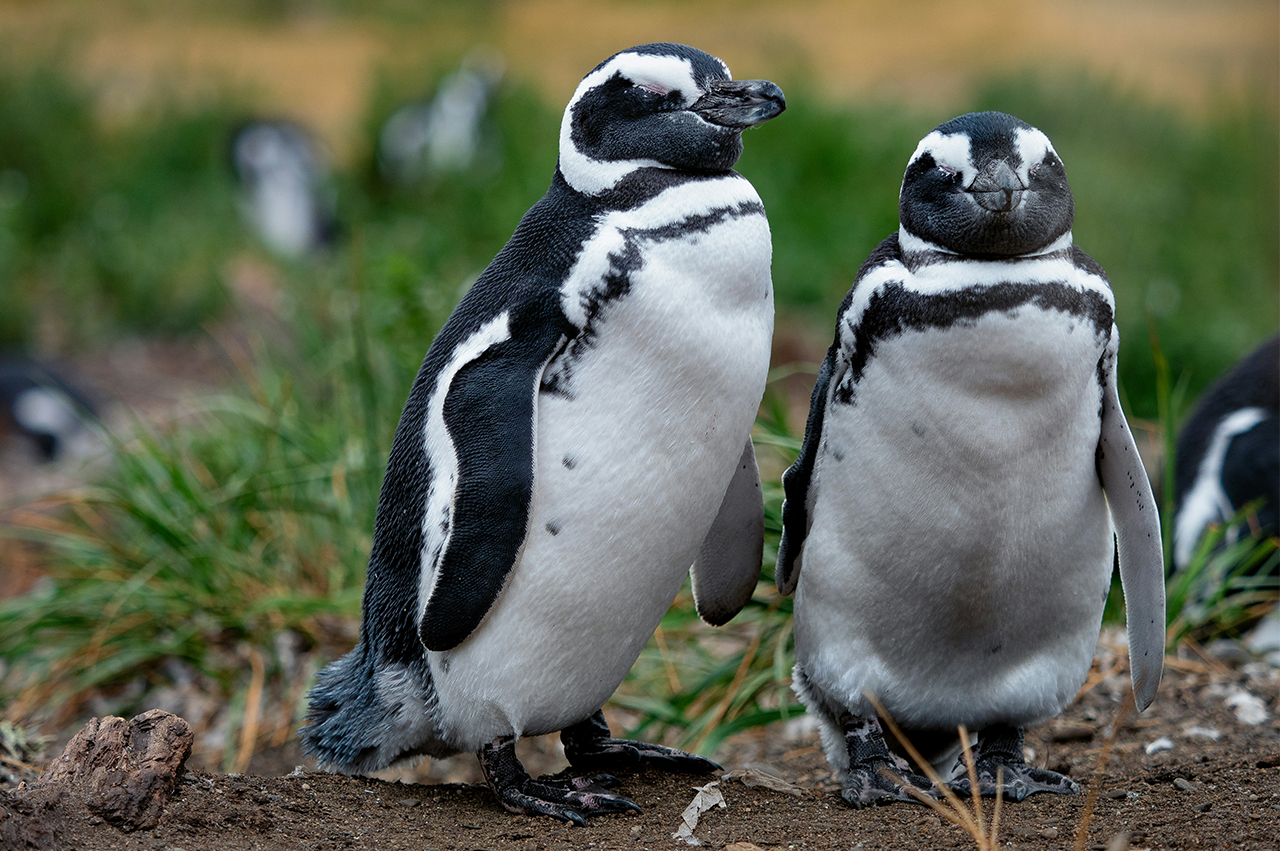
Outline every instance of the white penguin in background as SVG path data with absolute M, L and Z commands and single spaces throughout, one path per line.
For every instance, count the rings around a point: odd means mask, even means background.
M 732 81 L 723 61 L 684 45 L 651 43 L 615 54 L 585 77 L 563 114 L 559 162 L 549 189 L 455 309 L 427 352 L 399 422 L 380 499 L 364 597 L 360 644 L 317 676 L 302 737 L 304 749 L 333 771 L 368 772 L 423 754 L 477 753 L 486 778 L 504 808 L 581 823 L 584 816 L 638 808 L 607 789 L 613 777 L 533 781 L 515 758 L 516 738 L 560 731 L 566 756 L 576 769 L 640 764 L 706 772 L 714 763 L 670 748 L 612 739 L 600 709 L 623 679 L 691 570 L 697 611 L 712 624 L 724 623 L 747 603 L 757 581 L 763 543 L 763 503 L 749 433 L 766 383 L 773 318 L 770 234 L 763 206 L 750 183 L 730 169 L 742 152 L 742 131 L 777 115 L 785 108 L 781 89 L 766 80 Z
M 410 183 L 431 174 L 465 170 L 472 165 L 481 144 L 481 127 L 493 91 L 502 77 L 505 65 L 502 55 L 494 49 L 481 46 L 472 49 L 464 58 L 460 68 L 442 81 L 435 96 L 430 102 L 409 104 L 399 109 L 386 121 L 380 134 L 378 152 L 379 167 L 385 177 L 399 183 Z
M 288 121 L 255 121 L 246 124 L 235 133 L 232 143 L 232 160 L 242 189 L 241 214 L 268 248 L 281 257 L 297 259 L 331 244 L 337 235 L 336 217 L 328 169 L 317 145 L 303 128 Z
M 1062 163 L 1046 135 L 1011 115 L 986 111 L 962 116 L 940 125 L 920 142 L 906 169 L 900 196 L 900 229 L 881 243 L 862 266 L 840 309 L 835 339 L 819 372 L 800 456 L 784 476 L 783 533 L 775 576 L 783 594 L 795 593 L 795 691 L 821 724 L 827 757 L 842 779 L 844 797 L 855 806 L 914 799 L 880 770 L 889 767 L 917 786 L 930 784 L 890 754 L 869 692 L 913 741 L 955 742 L 958 724 L 977 732 L 976 757 L 981 793 L 994 795 L 997 770 L 1004 769 L 1004 796 L 1017 800 L 1036 791 L 1076 792 L 1069 778 L 1024 764 L 1021 730 L 1060 713 L 1082 686 L 1091 665 L 1113 566 L 1118 557 L 1127 610 L 1132 679 L 1139 710 L 1151 703 L 1162 672 L 1165 627 L 1162 553 L 1156 504 L 1118 400 L 1113 293 L 1101 267 L 1072 242 L 1073 200 Z

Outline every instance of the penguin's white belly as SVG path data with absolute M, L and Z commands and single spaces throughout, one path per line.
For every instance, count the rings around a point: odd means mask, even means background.
M 538 735 L 581 721 L 599 708 L 619 685 L 674 598 L 714 518 L 750 432 L 767 377 L 773 317 L 768 226 L 762 214 L 725 220 L 694 239 L 656 241 L 644 247 L 643 264 L 629 273 L 629 292 L 602 310 L 595 339 L 573 363 L 565 392 L 538 395 L 535 483 L 526 543 L 506 588 L 479 629 L 454 651 L 429 654 L 443 725 L 456 746 L 469 750 L 498 735 Z
M 1095 336 L 1092 325 L 1063 313 L 1027 305 L 1012 314 L 994 313 L 944 329 L 913 330 L 878 341 L 850 404 L 829 406 L 815 475 L 818 488 L 797 591 L 795 628 L 798 662 L 813 683 L 849 708 L 867 710 L 862 691 L 871 690 L 904 726 L 950 728 L 961 722 L 974 728 L 998 721 L 1020 725 L 1057 714 L 1087 677 L 1113 562 L 1111 523 L 1094 460 L 1100 431 L 1098 366 L 1106 341 Z

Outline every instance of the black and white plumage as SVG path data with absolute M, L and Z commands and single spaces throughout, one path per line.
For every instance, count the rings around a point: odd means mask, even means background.
M 1277 520 L 1280 503 L 1280 336 L 1263 343 L 1204 394 L 1179 434 L 1176 451 L 1174 557 L 1175 568 L 1187 567 L 1207 526 L 1228 523 L 1247 505 L 1261 498 L 1253 531 L 1274 535 L 1280 527 Z
M 386 121 L 379 135 L 378 164 L 383 176 L 397 183 L 410 183 L 433 174 L 465 170 L 473 164 L 482 147 L 482 127 L 492 93 L 502 76 L 505 63 L 500 53 L 491 48 L 477 47 L 468 52 L 460 67 L 442 81 L 434 97 L 428 102 L 411 103 L 399 109 Z
M 417 755 L 477 751 L 489 782 L 506 808 L 567 819 L 635 806 L 585 781 L 556 786 L 525 776 L 511 749 L 515 738 L 559 731 L 575 768 L 630 761 L 706 770 L 712 763 L 670 749 L 609 739 L 599 709 L 620 683 L 679 590 L 691 563 L 698 611 L 713 624 L 727 621 L 749 600 L 759 571 L 764 513 L 749 432 L 766 382 L 772 329 L 771 242 L 763 207 L 750 183 L 730 169 L 740 154 L 742 130 L 782 111 L 782 91 L 767 81 L 733 82 L 721 60 L 683 45 L 655 44 L 629 49 L 606 60 L 582 81 L 563 115 L 558 166 L 547 194 L 523 217 L 514 235 L 465 296 L 430 347 L 401 416 L 380 500 L 365 592 L 361 644 L 319 675 L 302 735 L 305 747 L 326 767 L 351 773 L 374 770 Z
M 242 216 L 269 249 L 282 257 L 297 259 L 333 243 L 337 234 L 336 216 L 328 168 L 317 144 L 302 127 L 287 121 L 252 121 L 238 128 L 232 140 L 231 157 L 242 191 L 240 204 Z
M 21 354 L 0 356 L 0 423 L 10 427 L 31 441 L 43 460 L 52 461 L 70 453 L 74 455 L 78 448 L 87 449 L 92 438 L 88 424 L 98 419 L 95 406 L 84 392 L 77 388 L 58 372 Z
M 1004 764 L 1007 796 L 1074 789 L 1069 779 L 1022 764 L 1021 729 L 1059 713 L 1077 693 L 1090 668 L 1117 548 L 1128 613 L 1131 664 L 1138 707 L 1150 704 L 1162 671 L 1164 627 L 1163 569 L 1156 505 L 1117 397 L 1113 292 L 1100 266 L 1072 243 L 1073 200 L 1061 162 L 1046 135 L 1010 115 L 989 112 L 965 115 L 942 124 L 922 140 L 907 166 L 900 196 L 900 230 L 882 242 L 864 263 L 840 309 L 835 339 L 819 372 L 800 456 L 784 476 L 783 534 L 776 573 L 779 589 L 795 598 L 796 692 L 820 721 L 828 758 L 844 779 L 844 796 L 857 805 L 912 798 L 876 770 L 892 762 L 867 692 L 872 693 L 913 740 L 954 741 L 957 724 L 977 731 L 982 792 L 993 795 L 996 768 Z

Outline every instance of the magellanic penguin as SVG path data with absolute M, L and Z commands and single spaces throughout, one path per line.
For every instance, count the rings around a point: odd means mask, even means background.
M 1022 727 L 1058 714 L 1077 694 L 1091 665 L 1116 552 L 1127 605 L 1132 676 L 1138 708 L 1149 705 L 1161 676 L 1165 627 L 1162 555 L 1156 506 L 1117 396 L 1113 293 L 1101 267 L 1072 242 L 1073 199 L 1061 161 L 1046 135 L 1011 115 L 984 111 L 944 122 L 921 141 L 906 169 L 900 196 L 900 229 L 882 242 L 861 267 L 840 309 L 835 339 L 818 374 L 800 457 L 784 474 L 783 534 L 775 577 L 783 594 L 796 593 L 794 690 L 819 720 L 828 758 L 842 779 L 844 797 L 856 806 L 913 798 L 879 771 L 888 766 L 916 785 L 929 783 L 890 755 L 870 693 L 914 741 L 956 741 L 957 724 L 978 732 L 976 756 L 982 794 L 994 794 L 997 769 L 1004 766 L 1004 796 L 1019 799 L 1035 791 L 1076 791 L 1070 779 L 1023 763 Z
M 1242 530 L 1258 535 L 1275 535 L 1280 527 L 1280 357 L 1280 337 L 1274 337 L 1262 344 L 1204 393 L 1178 436 L 1175 472 L 1175 512 L 1173 560 L 1177 569 L 1185 568 L 1191 560 L 1202 535 L 1210 524 L 1229 524 L 1240 510 L 1260 499 L 1260 504 L 1247 521 L 1249 530 L 1229 529 L 1227 537 L 1234 540 Z
M 503 74 L 506 60 L 495 49 L 478 46 L 467 53 L 460 68 L 443 80 L 432 101 L 407 104 L 391 115 L 380 132 L 378 148 L 378 165 L 383 176 L 393 183 L 409 184 L 429 176 L 470 168 L 484 146 L 482 128 L 494 91 Z
M 297 259 L 332 244 L 339 235 L 329 172 L 319 147 L 305 129 L 290 121 L 258 121 L 247 122 L 236 130 L 231 145 L 231 158 L 242 189 L 240 204 L 242 217 L 271 251 L 283 257 Z
M 730 169 L 742 152 L 742 131 L 782 112 L 783 92 L 767 80 L 732 81 L 723 61 L 685 45 L 650 43 L 615 54 L 585 76 L 563 114 L 558 165 L 547 194 L 527 212 L 507 244 L 466 294 L 426 353 L 397 429 L 377 513 L 358 647 L 319 673 L 301 738 L 324 767 L 350 773 L 371 771 L 414 756 L 477 752 L 485 776 L 504 808 L 582 823 L 583 816 L 637 808 L 632 801 L 603 789 L 615 781 L 609 776 L 557 782 L 530 779 L 514 756 L 516 738 L 560 731 L 566 757 L 576 769 L 643 764 L 686 770 L 712 770 L 714 763 L 664 747 L 611 739 L 600 708 L 621 682 L 691 570 L 699 614 L 714 625 L 728 620 L 749 600 L 760 570 L 764 507 L 749 433 L 766 383 L 773 319 L 770 233 L 761 200 L 749 182 Z
M 22 355 L 0 355 L 0 431 L 12 429 L 30 439 L 42 460 L 51 461 L 88 452 L 93 444 L 96 426 L 100 426 L 97 410 L 88 396 L 69 382 L 67 378 L 47 366 Z

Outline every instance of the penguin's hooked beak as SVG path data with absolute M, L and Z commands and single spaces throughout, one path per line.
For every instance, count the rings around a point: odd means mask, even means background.
M 709 90 L 689 109 L 711 124 L 736 129 L 745 129 L 765 122 L 775 117 L 785 109 L 785 98 L 781 89 L 775 84 L 766 80 L 718 80 L 710 83 Z
M 994 159 L 986 165 L 967 189 L 978 205 L 992 212 L 1011 212 L 1021 203 L 1023 192 L 1027 187 L 1023 184 L 1014 170 L 1003 159 Z

